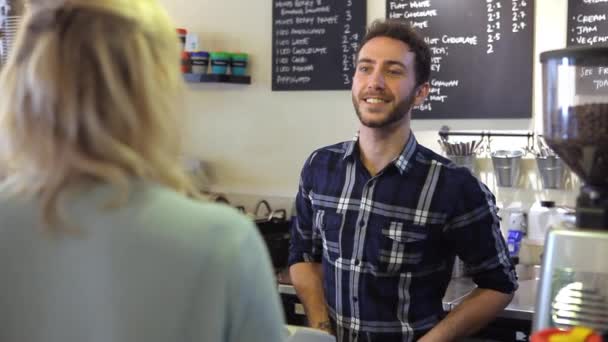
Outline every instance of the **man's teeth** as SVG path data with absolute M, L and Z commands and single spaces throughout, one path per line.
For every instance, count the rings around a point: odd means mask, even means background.
M 373 104 L 382 103 L 386 102 L 382 99 L 374 98 L 367 98 L 369 99 L 365 99 L 365 102 Z

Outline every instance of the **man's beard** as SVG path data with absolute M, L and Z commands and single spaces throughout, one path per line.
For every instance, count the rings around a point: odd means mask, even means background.
M 400 121 L 409 113 L 413 106 L 415 101 L 416 88 L 414 88 L 408 96 L 397 104 L 397 105 L 383 120 L 379 121 L 367 120 L 369 121 L 364 120 L 362 116 L 357 98 L 353 94 L 352 99 L 356 113 L 361 123 L 365 126 L 371 128 L 381 128 L 390 126 L 395 123 Z

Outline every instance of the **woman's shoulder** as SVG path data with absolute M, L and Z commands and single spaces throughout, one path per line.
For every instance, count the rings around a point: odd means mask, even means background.
M 173 216 L 161 227 L 154 229 L 159 234 L 171 240 L 179 239 L 179 247 L 194 255 L 204 255 L 203 259 L 207 263 L 213 263 L 215 268 L 242 268 L 245 264 L 253 263 L 259 266 L 264 261 L 270 268 L 270 263 L 262 236 L 258 231 L 254 221 L 228 205 L 202 201 L 184 196 L 171 190 L 161 188 L 154 190 L 159 201 L 150 205 L 160 214 L 155 220 L 160 223 L 163 219 L 162 208 L 166 208 L 166 212 Z M 251 275 L 255 277 L 260 275 Z
M 204 199 L 192 198 L 168 188 L 160 186 L 152 186 L 145 190 L 144 201 L 149 210 L 154 210 L 154 214 L 162 216 L 169 215 L 176 224 L 198 230 L 206 230 L 211 231 L 215 234 L 224 234 L 229 236 L 240 235 L 245 235 L 252 230 L 254 225 L 252 220 L 242 214 L 237 210 L 225 204 L 211 202 Z

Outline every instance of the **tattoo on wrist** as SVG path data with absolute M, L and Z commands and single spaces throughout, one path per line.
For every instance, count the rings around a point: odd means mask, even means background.
M 319 329 L 324 330 L 330 331 L 331 329 L 331 324 L 329 320 L 325 321 L 323 321 L 316 324 L 315 328 Z

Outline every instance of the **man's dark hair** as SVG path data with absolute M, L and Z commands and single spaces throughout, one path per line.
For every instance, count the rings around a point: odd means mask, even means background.
M 431 54 L 430 49 L 422 37 L 406 22 L 395 20 L 375 20 L 370 26 L 362 40 L 361 44 L 357 52 L 357 58 L 363 46 L 372 39 L 378 37 L 386 37 L 401 41 L 408 45 L 411 51 L 415 56 L 415 66 L 416 84 L 417 86 L 429 81 L 430 76 Z

